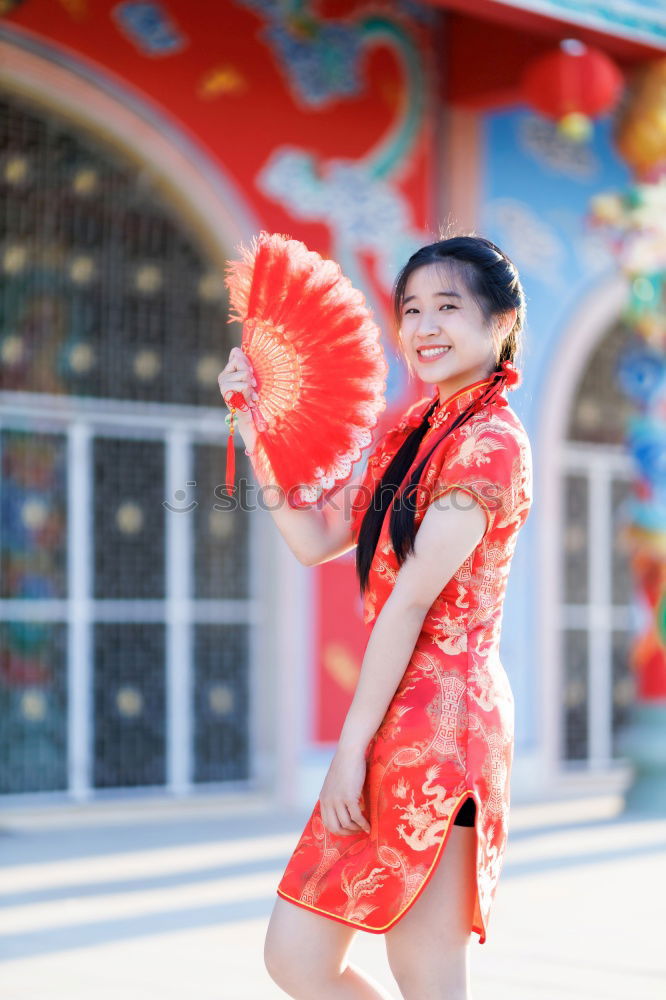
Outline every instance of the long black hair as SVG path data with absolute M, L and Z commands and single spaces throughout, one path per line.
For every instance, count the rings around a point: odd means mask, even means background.
M 396 324 L 400 326 L 405 289 L 409 278 L 414 271 L 425 265 L 446 263 L 455 266 L 469 292 L 478 304 L 487 323 L 492 325 L 493 319 L 514 308 L 516 312 L 515 323 L 499 345 L 495 340 L 496 370 L 506 361 L 514 363 L 520 346 L 525 314 L 525 298 L 516 267 L 503 251 L 488 239 L 475 235 L 459 235 L 428 244 L 415 252 L 398 274 L 393 289 L 393 305 Z M 416 508 L 411 501 L 417 494 L 420 478 L 433 452 L 445 437 L 466 420 L 473 412 L 470 406 L 459 414 L 445 434 L 439 437 L 420 463 L 414 469 L 400 497 L 400 502 L 393 505 L 393 499 L 417 454 L 420 444 L 429 427 L 428 418 L 440 403 L 436 394 L 432 404 L 428 406 L 421 422 L 408 434 L 377 484 L 360 526 L 356 552 L 356 569 L 362 595 L 367 588 L 369 572 L 381 531 L 386 509 L 392 504 L 389 524 L 390 539 L 400 566 L 414 549 Z

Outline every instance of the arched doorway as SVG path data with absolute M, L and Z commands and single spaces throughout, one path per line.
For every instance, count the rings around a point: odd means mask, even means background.
M 223 469 L 223 426 L 216 376 L 229 350 L 225 297 L 215 259 L 194 228 L 166 200 L 158 177 L 118 147 L 35 101 L 7 90 L 0 101 L 0 265 L 4 271 L 0 304 L 0 468 L 0 794 L 65 791 L 82 798 L 93 789 L 164 786 L 177 791 L 202 782 L 247 782 L 252 778 L 251 697 L 255 607 L 252 598 L 254 573 L 247 512 L 214 509 Z M 237 481 L 248 472 L 241 449 Z
M 611 770 L 619 758 L 618 735 L 634 696 L 629 664 L 629 652 L 635 627 L 635 610 L 632 580 L 627 557 L 620 540 L 620 527 L 632 479 L 631 463 L 624 441 L 626 420 L 632 408 L 618 386 L 615 374 L 618 356 L 626 349 L 631 333 L 621 321 L 615 321 L 596 344 L 576 382 L 566 428 L 560 482 L 562 515 L 558 647 L 560 666 L 560 688 L 557 753 L 561 769 Z
M 631 479 L 630 458 L 623 441 L 623 424 L 628 405 L 618 388 L 613 369 L 617 355 L 628 335 L 620 320 L 628 291 L 625 277 L 615 267 L 592 282 L 577 299 L 552 349 L 541 392 L 538 433 L 534 437 L 535 500 L 538 512 L 535 574 L 538 578 L 536 647 L 539 718 L 538 764 L 535 773 L 535 791 L 546 785 L 563 792 L 589 789 L 620 792 L 630 773 L 630 763 L 614 755 L 614 744 L 630 694 L 625 651 L 635 610 L 630 598 L 627 563 L 616 537 L 628 484 Z M 615 708 L 612 689 L 617 687 Z

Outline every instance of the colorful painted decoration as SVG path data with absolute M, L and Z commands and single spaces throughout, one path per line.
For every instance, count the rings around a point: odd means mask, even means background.
M 620 386 L 625 394 L 638 406 L 651 403 L 661 393 L 666 395 L 666 368 L 663 357 L 660 353 L 646 346 L 627 351 L 619 357 L 616 374 Z
M 666 350 L 666 174 L 658 183 L 638 183 L 624 193 L 602 193 L 591 200 L 591 222 L 605 229 L 612 248 L 629 280 L 629 295 L 625 312 L 626 321 L 657 351 Z
M 622 157 L 632 168 L 640 179 L 647 181 L 656 181 L 666 173 L 666 116 L 664 112 L 666 105 L 666 57 L 640 67 L 630 82 L 627 100 L 616 123 L 615 142 Z
M 665 172 L 657 183 L 638 183 L 624 193 L 602 193 L 592 201 L 592 221 L 606 230 L 613 251 L 628 280 L 628 293 L 623 319 L 644 341 L 644 347 L 632 347 L 619 360 L 616 373 L 620 385 L 635 405 L 637 412 L 630 417 L 627 427 L 627 443 L 637 471 L 632 499 L 627 508 L 627 519 L 622 528 L 622 539 L 628 550 L 639 599 L 646 611 L 646 625 L 632 649 L 632 666 L 637 675 L 637 696 L 644 699 L 663 698 L 666 694 L 666 642 L 664 638 L 663 611 L 666 600 L 666 176 Z
M 580 141 L 591 135 L 592 120 L 611 110 L 619 98 L 623 85 L 623 76 L 616 64 L 603 52 L 574 39 L 565 39 L 556 50 L 545 53 L 529 63 L 523 75 L 522 88 L 527 103 L 536 110 L 557 122 L 560 129 L 568 138 Z
M 112 11 L 113 16 L 120 28 L 144 55 L 153 56 L 171 55 L 182 50 L 186 44 L 186 40 L 173 22 L 162 4 L 155 2 L 123 2 L 117 4 Z
M 664 614 L 666 607 L 666 533 L 662 533 L 655 541 L 651 550 L 645 547 L 634 552 L 631 560 L 632 570 L 641 602 L 647 611 L 647 626 L 639 636 L 632 650 L 631 665 L 637 677 L 636 696 L 643 701 L 662 700 L 666 693 L 666 638 L 664 626 Z

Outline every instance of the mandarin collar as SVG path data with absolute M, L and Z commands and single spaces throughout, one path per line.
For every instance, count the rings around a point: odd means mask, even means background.
M 428 418 L 429 428 L 426 432 L 426 436 L 430 434 L 432 430 L 448 425 L 475 400 L 479 399 L 483 393 L 487 391 L 496 378 L 492 374 L 485 378 L 469 384 L 451 394 L 441 402 L 437 404 Z M 438 395 L 437 391 L 435 394 L 421 399 L 409 407 L 398 424 L 396 429 L 400 432 L 404 433 L 421 424 L 425 414 L 432 406 Z M 500 390 L 493 394 L 493 403 L 502 406 L 508 405 L 503 385 Z
M 514 389 L 523 382 L 521 374 L 510 361 L 505 360 L 499 368 L 488 376 L 467 385 L 453 393 L 440 402 L 438 393 L 421 399 L 409 406 L 394 429 L 394 433 L 405 434 L 421 424 L 426 413 L 432 410 L 427 418 L 429 427 L 425 434 L 426 439 L 431 434 L 432 430 L 443 427 L 447 430 L 459 414 L 471 406 L 473 410 L 478 410 L 490 404 L 505 407 L 509 405 L 505 393 L 507 389 Z
M 484 393 L 496 380 L 495 375 L 491 375 L 467 385 L 451 394 L 438 404 L 428 418 L 428 422 L 431 430 L 448 425 L 461 413 Z M 502 405 L 506 405 L 507 401 L 499 391 L 494 397 L 494 401 Z M 430 404 L 438 396 L 437 395 L 430 398 Z

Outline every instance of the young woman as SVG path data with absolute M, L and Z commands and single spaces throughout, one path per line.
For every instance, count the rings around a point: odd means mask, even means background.
M 358 929 L 385 935 L 389 963 L 404 1000 L 467 1000 L 469 996 L 469 945 L 473 930 L 484 943 L 508 834 L 514 714 L 513 694 L 498 652 L 503 603 L 515 541 L 533 500 L 530 442 L 504 391 L 521 381 L 515 367 L 526 307 L 516 268 L 501 250 L 482 236 L 459 236 L 426 245 L 411 257 L 397 278 L 393 296 L 401 346 L 409 371 L 434 390 L 412 405 L 376 445 L 356 486 L 352 517 L 330 504 L 322 510 L 296 510 L 285 506 L 270 513 L 298 560 L 312 567 L 356 548 L 356 564 L 370 633 L 355 694 L 319 798 L 280 881 L 265 943 L 265 963 L 271 976 L 289 996 L 303 1000 L 386 1000 L 389 994 L 345 958 Z M 221 393 L 240 389 L 251 407 L 257 397 L 248 358 L 235 347 L 219 380 Z M 254 435 L 251 409 L 239 414 L 239 430 L 251 454 Z

